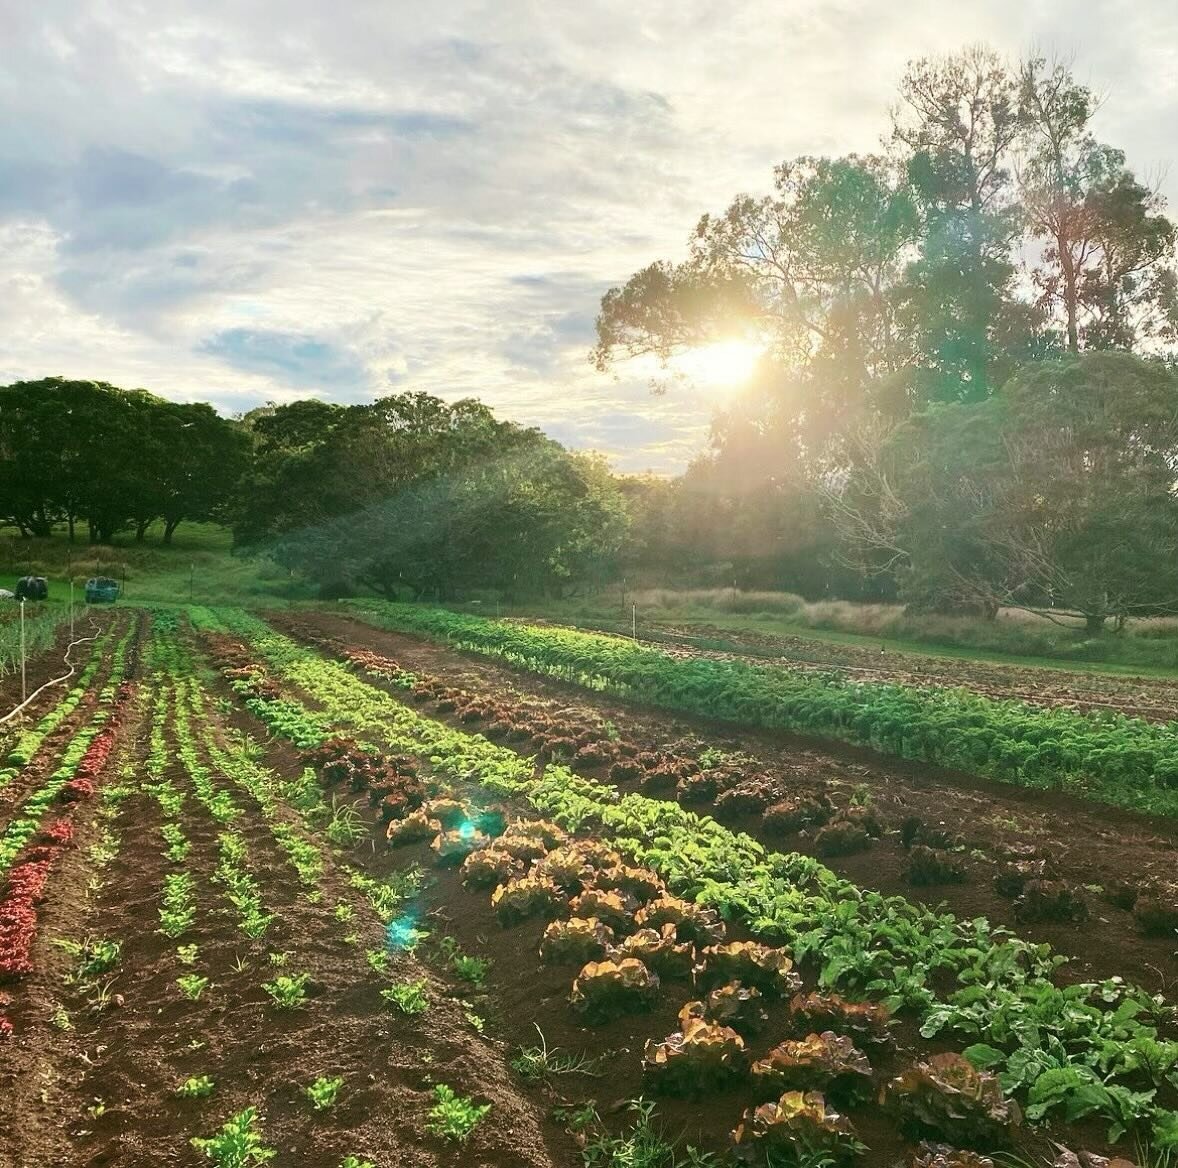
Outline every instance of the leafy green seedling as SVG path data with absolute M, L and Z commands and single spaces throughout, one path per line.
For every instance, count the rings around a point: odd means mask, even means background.
M 256 1108 L 250 1107 L 230 1118 L 214 1136 L 206 1138 L 192 1138 L 191 1143 L 219 1168 L 245 1168 L 271 1160 L 277 1154 L 275 1149 L 267 1148 L 262 1141 L 262 1136 L 255 1128 L 258 1117 Z
M 381 996 L 389 1003 L 395 1005 L 404 1013 L 411 1016 L 425 1013 L 429 1005 L 426 989 L 426 983 L 423 978 L 414 981 L 399 983 L 381 991 Z
M 491 1109 L 491 1104 L 475 1104 L 472 1098 L 458 1095 L 453 1088 L 445 1084 L 438 1084 L 434 1089 L 435 1105 L 429 1110 L 426 1127 L 432 1133 L 454 1142 L 465 1142 Z
M 270 982 L 264 983 L 262 987 L 277 1007 L 284 1009 L 292 1009 L 303 1005 L 307 999 L 307 985 L 311 976 L 305 972 L 292 977 L 287 975 L 280 975 Z
M 316 1111 L 328 1110 L 336 1103 L 338 1095 L 344 1081 L 343 1077 L 330 1078 L 321 1076 L 304 1089 L 304 1094 L 308 1097 Z
M 185 974 L 175 980 L 181 991 L 188 1000 L 198 1001 L 209 984 L 209 978 L 193 974 Z

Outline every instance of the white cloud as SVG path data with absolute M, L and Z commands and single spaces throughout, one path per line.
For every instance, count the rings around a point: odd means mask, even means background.
M 325 6 L 316 0 L 205 3 L 45 0 L 36 5 L 5 4 L 0 92 L 0 378 L 66 373 L 215 401 L 227 410 L 315 391 L 344 400 L 401 387 L 480 397 L 505 414 L 545 427 L 569 444 L 602 447 L 628 469 L 680 467 L 705 438 L 710 402 L 686 391 L 651 398 L 640 375 L 600 376 L 584 360 L 600 293 L 652 258 L 678 255 L 698 214 L 722 207 L 735 192 L 766 187 L 774 163 L 793 154 L 873 149 L 905 59 L 983 39 L 1014 55 L 1033 47 L 1074 55 L 1078 72 L 1108 94 L 1099 127 L 1145 173 L 1161 172 L 1178 112 L 1178 12 L 1163 0 L 970 4 L 929 0 L 762 0 L 728 7 L 697 0 L 540 5 L 530 0 L 424 6 L 398 0 Z

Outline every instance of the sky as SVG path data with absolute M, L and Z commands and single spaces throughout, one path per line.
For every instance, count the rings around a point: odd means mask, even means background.
M 600 374 L 587 362 L 600 295 L 655 258 L 682 259 L 695 220 L 742 192 L 767 193 L 774 164 L 790 156 L 876 150 L 905 61 L 983 41 L 1014 57 L 1034 51 L 1071 58 L 1076 74 L 1106 96 L 1095 129 L 1178 203 L 1178 6 L 1171 0 L 735 0 L 490 1 L 324 0 L 0 0 L 0 382 L 53 375 L 100 379 L 178 399 L 209 400 L 227 414 L 310 395 L 351 403 L 409 389 L 484 400 L 503 416 L 540 427 L 571 447 L 602 450 L 620 470 L 675 473 L 705 444 L 710 416 L 730 391 L 722 377 L 652 395 L 649 369 L 623 366 Z

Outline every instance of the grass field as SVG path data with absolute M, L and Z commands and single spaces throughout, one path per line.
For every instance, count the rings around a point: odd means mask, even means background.
M 106 575 L 121 581 L 124 587 L 123 600 L 139 603 L 250 603 L 311 596 L 313 590 L 291 579 L 288 573 L 268 559 L 233 555 L 230 532 L 218 525 L 190 523 L 180 525 L 170 546 L 162 542 L 160 528 L 150 529 L 143 543 L 136 543 L 131 535 L 118 538 L 112 545 L 90 545 L 83 540 L 70 544 L 63 533 L 47 539 L 22 539 L 12 531 L 0 531 L 0 587 L 14 588 L 17 579 L 24 574 L 44 575 L 50 581 L 50 602 L 66 601 L 71 577 L 75 584 L 75 603 L 82 603 L 81 588 L 90 576 Z
M 859 605 L 843 601 L 808 603 L 791 593 L 724 589 L 647 589 L 628 593 L 624 611 L 619 589 L 587 597 L 506 605 L 490 600 L 454 604 L 459 611 L 543 618 L 581 626 L 626 631 L 631 627 L 632 605 L 636 605 L 638 633 L 680 632 L 701 646 L 748 651 L 747 635 L 804 639 L 818 644 L 930 657 L 1100 673 L 1169 677 L 1178 674 L 1178 625 L 1167 619 L 1132 621 L 1124 632 L 1092 637 L 1023 612 L 1005 610 L 995 622 L 931 615 L 910 617 L 897 605 Z M 316 590 L 267 558 L 234 555 L 229 532 L 216 524 L 182 524 L 170 546 L 162 543 L 159 530 L 151 529 L 142 545 L 125 535 L 111 545 L 70 544 L 62 533 L 47 539 L 23 540 L 12 531 L 0 531 L 0 586 L 12 589 L 21 574 L 45 575 L 50 581 L 51 603 L 67 600 L 69 578 L 74 579 L 76 603 L 87 577 L 104 574 L 122 581 L 125 601 L 140 603 L 229 603 L 247 607 L 311 600 Z

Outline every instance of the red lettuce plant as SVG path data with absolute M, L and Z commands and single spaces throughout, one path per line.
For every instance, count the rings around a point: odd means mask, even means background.
M 682 1031 L 673 1033 L 662 1042 L 648 1040 L 644 1048 L 643 1067 L 645 1079 L 659 1089 L 675 1095 L 701 1096 L 722 1088 L 747 1072 L 748 1061 L 743 1039 L 735 1030 L 689 1016 Z
M 604 957 L 613 938 L 612 930 L 595 918 L 582 918 L 574 917 L 566 921 L 553 921 L 547 926 L 540 946 L 540 956 L 545 962 L 558 963 L 571 962 L 584 963 Z
M 465 804 L 458 800 L 446 797 L 439 797 L 428 801 L 423 805 L 422 810 L 429 818 L 437 820 L 443 828 L 448 830 L 458 827 L 469 818 L 469 809 Z
M 462 866 L 464 884 L 471 888 L 492 888 L 510 881 L 524 874 L 524 865 L 509 853 L 493 845 L 473 853 L 466 858 Z
M 970 1150 L 956 1148 L 942 1143 L 923 1141 L 918 1146 L 911 1160 L 911 1168 L 994 1168 L 993 1160 Z M 1074 1168 L 1081 1168 L 1078 1164 Z
M 635 923 L 640 927 L 660 929 L 667 924 L 674 924 L 679 940 L 703 944 L 721 942 L 726 934 L 725 926 L 715 911 L 665 893 L 637 912 Z
M 593 878 L 593 873 L 582 854 L 574 844 L 555 849 L 535 863 L 532 873 L 549 878 L 564 891 L 574 895 L 580 893 Z
M 767 1099 L 777 1097 L 784 1091 L 800 1089 L 821 1089 L 830 1095 L 838 1097 L 862 1097 L 870 1092 L 872 1077 L 871 1067 L 865 1055 L 854 1046 L 851 1039 L 827 1031 L 796 1040 L 786 1040 L 773 1049 L 766 1057 L 752 1064 L 752 1072 L 760 1096 Z
M 746 987 L 738 981 L 732 981 L 711 991 L 703 1002 L 689 1002 L 680 1013 L 681 1025 L 686 1012 L 699 1013 L 709 1022 L 730 1027 L 747 1037 L 760 1031 L 767 1020 L 767 1015 L 762 1005 L 762 993 L 754 987 Z
M 793 1092 L 783 1094 L 779 1100 L 762 1104 L 745 1112 L 741 1123 L 732 1134 L 737 1156 L 752 1164 L 789 1164 L 838 1163 L 854 1158 L 865 1150 L 847 1119 L 829 1107 L 820 1092 Z
M 563 895 L 558 887 L 551 881 L 543 877 L 525 876 L 498 887 L 492 895 L 492 904 L 502 924 L 511 925 L 536 915 L 552 918 L 561 914 L 565 907 Z
M 623 940 L 616 950 L 617 956 L 638 958 L 665 979 L 686 979 L 691 977 L 695 958 L 695 951 L 691 942 L 677 942 L 674 926 L 667 924 L 659 931 L 652 929 L 641 929 Z
M 835 993 L 804 993 L 793 996 L 789 1004 L 790 1018 L 801 1030 L 831 1030 L 836 1033 L 853 1035 L 862 1042 L 881 1043 L 889 1041 L 890 1010 L 882 1002 L 851 1002 Z
M 385 833 L 389 843 L 395 846 L 411 844 L 431 839 L 441 831 L 441 824 L 436 820 L 431 818 L 422 810 L 418 810 L 401 819 L 390 821 Z
M 654 873 L 646 869 L 619 864 L 615 867 L 603 869 L 598 875 L 595 881 L 598 888 L 620 891 L 634 898 L 637 902 L 645 904 L 665 893 L 665 887 L 661 879 Z
M 907 1070 L 887 1084 L 883 1098 L 899 1115 L 906 1130 L 913 1134 L 938 1136 L 962 1144 L 996 1145 L 1006 1140 L 1021 1118 L 1017 1105 L 1004 1097 L 1000 1083 L 996 1076 L 976 1069 L 967 1059 L 957 1053 L 948 1052 L 934 1055 Z
M 454 830 L 439 833 L 432 842 L 431 847 L 435 854 L 439 865 L 446 867 L 453 867 L 462 863 L 472 853 L 489 845 L 489 839 L 476 829 Z
M 754 986 L 764 993 L 776 995 L 792 994 L 801 989 L 801 979 L 793 968 L 793 962 L 785 950 L 768 947 L 757 942 L 748 941 L 711 946 L 702 950 L 695 972 L 697 987 L 705 990 L 728 981 L 739 981 L 745 985 Z
M 570 999 L 571 1004 L 590 1024 L 598 1024 L 623 1014 L 644 1011 L 653 1007 L 658 996 L 659 978 L 637 959 L 627 958 L 618 961 L 590 962 L 584 966 L 574 983 Z
M 633 927 L 637 903 L 634 898 L 625 893 L 590 887 L 573 899 L 569 905 L 573 915 L 585 917 L 596 917 L 618 932 L 623 932 Z

